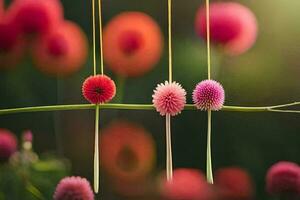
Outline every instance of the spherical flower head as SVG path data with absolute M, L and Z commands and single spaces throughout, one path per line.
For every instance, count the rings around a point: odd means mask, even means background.
M 53 197 L 54 200 L 73 200 L 77 199 L 84 200 L 94 200 L 94 195 L 90 186 L 90 184 L 85 178 L 77 177 L 66 177 L 61 180 L 57 186 L 54 194 Z
M 14 153 L 17 151 L 17 140 L 14 134 L 8 130 L 4 129 L 0 129 L 0 161 L 7 161 L 12 155 Z
M 141 76 L 153 69 L 161 57 L 163 46 L 163 37 L 159 25 L 151 17 L 144 13 L 140 12 L 124 12 L 114 17 L 103 30 L 103 39 L 104 57 L 108 67 L 115 73 L 121 76 L 130 77 L 134 77 Z
M 222 46 L 226 54 L 233 55 L 238 55 L 243 53 L 247 51 L 255 43 L 257 35 L 257 23 L 256 18 L 252 11 L 248 8 L 238 3 L 234 2 L 215 2 L 210 4 L 210 37 L 212 42 L 217 45 Z M 205 40 L 207 31 L 206 28 L 206 10 L 205 5 L 198 10 L 196 17 L 195 24 L 195 28 L 198 35 Z
M 225 93 L 223 87 L 219 82 L 212 80 L 204 80 L 197 84 L 196 87 L 193 92 L 193 101 L 197 108 L 203 110 L 211 110 L 216 111 L 221 109 L 224 103 L 225 97 Z
M 108 174 L 112 177 L 113 181 L 130 182 L 139 182 L 147 177 L 150 173 L 153 168 L 155 161 L 155 145 L 150 133 L 149 133 L 141 126 L 137 124 L 124 121 L 114 121 L 107 127 L 102 131 L 100 142 L 101 158 L 101 162 L 103 167 Z
M 225 200 L 252 200 L 253 198 L 254 189 L 253 184 L 251 178 L 248 173 L 244 170 L 240 168 L 234 167 L 230 167 L 226 168 L 223 168 L 216 171 L 215 176 L 215 184 L 220 199 Z
M 63 9 L 60 1 L 54 0 L 15 0 L 11 5 L 9 9 L 9 13 L 12 18 L 18 25 L 23 33 L 29 36 L 32 35 L 38 35 L 46 33 L 56 26 L 63 18 Z
M 266 188 L 269 193 L 273 195 L 284 196 L 294 196 L 299 198 L 300 196 L 300 166 L 295 163 L 284 161 L 282 161 L 275 164 L 268 170 L 266 178 Z
M 82 86 L 82 91 L 83 95 L 90 103 L 95 104 L 100 104 L 105 103 L 111 100 L 115 95 L 116 91 L 116 87 L 114 81 L 107 76 L 105 75 L 95 75 L 87 78 L 84 82 Z
M 174 116 L 180 113 L 184 108 L 186 101 L 186 92 L 179 83 L 175 82 L 168 83 L 170 82 L 166 81 L 165 82 L 165 83 L 158 84 L 152 96 L 153 97 L 153 101 L 154 106 L 159 113 L 163 116 L 167 114 L 169 114 L 172 116 Z
M 65 76 L 70 75 L 76 72 L 81 69 L 84 65 L 86 61 L 88 53 L 88 44 L 86 36 L 80 27 L 76 24 L 70 21 L 63 21 L 54 29 L 45 34 L 41 37 L 34 43 L 32 53 L 34 62 L 36 67 L 42 72 L 48 75 L 57 76 Z
M 193 169 L 176 169 L 173 174 L 173 179 L 170 181 L 166 181 L 168 180 L 164 179 L 161 185 L 161 193 L 164 198 L 164 199 L 171 200 L 208 200 L 212 199 L 212 196 L 211 189 L 205 179 L 205 178 L 201 172 L 197 170 Z

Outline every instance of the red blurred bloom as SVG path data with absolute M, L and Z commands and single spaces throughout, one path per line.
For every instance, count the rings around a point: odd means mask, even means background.
M 174 171 L 173 178 L 171 181 L 167 181 L 165 178 L 163 182 L 161 189 L 162 195 L 165 199 L 170 200 L 211 200 L 212 198 L 212 191 L 210 187 L 206 181 L 205 178 L 201 172 L 195 169 L 177 169 Z
M 106 128 L 102 131 L 102 135 L 100 140 L 101 156 L 101 163 L 104 169 L 112 176 L 116 179 L 119 179 L 123 181 L 135 181 L 140 180 L 146 177 L 152 169 L 154 164 L 155 156 L 155 152 L 154 141 L 148 132 L 138 125 L 122 121 L 116 121 L 111 124 Z
M 90 103 L 97 104 L 105 103 L 111 100 L 115 95 L 116 91 L 116 87 L 114 81 L 107 76 L 105 75 L 94 75 L 96 76 L 91 76 L 87 78 L 84 82 L 82 86 L 82 91 L 83 95 Z
M 257 24 L 256 19 L 254 15 L 251 10 L 244 6 L 238 3 L 232 2 L 215 2 L 210 5 L 210 37 L 212 42 L 219 45 L 223 46 L 226 53 L 232 55 L 236 55 L 241 54 L 248 50 L 252 46 L 256 40 L 257 32 Z M 196 18 L 195 25 L 196 31 L 199 36 L 206 40 L 206 8 L 203 6 L 198 10 Z
M 7 161 L 11 156 L 11 155 L 17 151 L 17 140 L 14 134 L 8 130 L 4 129 L 0 129 L 0 161 Z
M 86 61 L 88 52 L 88 48 L 87 39 L 84 33 L 79 26 L 74 23 L 70 21 L 64 21 L 54 29 L 48 33 L 38 39 L 35 43 L 33 49 L 33 58 L 37 68 L 41 71 L 45 73 L 50 75 L 63 76 L 69 75 L 79 70 L 83 66 Z
M 223 168 L 216 171 L 215 176 L 215 185 L 217 188 L 218 194 L 221 200 L 251 200 L 254 195 L 254 189 L 253 184 L 251 178 L 248 173 L 244 170 L 240 168 L 234 167 L 229 167 L 227 168 Z
M 273 165 L 268 171 L 266 178 L 266 188 L 269 193 L 273 195 L 284 196 L 290 196 L 290 198 L 294 196 L 299 198 L 300 196 L 300 167 L 296 163 L 290 162 L 282 161 Z
M 9 13 L 15 23 L 17 23 L 23 33 L 29 35 L 33 35 L 46 33 L 52 29 L 58 23 L 63 19 L 63 9 L 60 0 L 14 0 L 9 9 Z
M 0 69 L 9 69 L 14 67 L 21 59 L 23 55 L 24 51 L 24 42 L 21 37 L 19 28 L 17 26 L 6 14 L 2 13 L 2 16 L 0 16 Z
M 162 34 L 158 25 L 150 16 L 140 12 L 124 12 L 113 18 L 104 29 L 103 41 L 105 61 L 110 69 L 117 74 L 123 76 L 140 76 L 151 70 L 156 64 L 160 58 L 162 52 L 163 42 Z
M 89 183 L 85 178 L 77 177 L 66 177 L 61 180 L 57 186 L 54 194 L 53 197 L 54 200 L 94 200 L 94 195 Z

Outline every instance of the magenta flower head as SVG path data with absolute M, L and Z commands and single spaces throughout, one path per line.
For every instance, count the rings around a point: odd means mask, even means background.
M 8 130 L 4 129 L 0 129 L 0 161 L 7 161 L 12 155 L 14 153 L 17 151 L 17 140 L 14 134 Z
M 300 197 L 300 169 L 299 165 L 296 164 L 291 162 L 282 161 L 275 164 L 269 169 L 266 178 L 266 188 L 269 193 L 273 195 L 283 196 Z
M 84 200 L 94 200 L 94 195 L 90 186 L 90 184 L 85 178 L 77 177 L 66 177 L 61 180 L 57 186 L 54 194 L 53 197 L 54 200 L 73 200 L 77 199 Z
M 154 106 L 159 113 L 163 116 L 167 114 L 169 114 L 172 116 L 174 116 L 180 113 L 184 108 L 186 101 L 186 92 L 179 83 L 175 82 L 170 83 L 166 80 L 165 83 L 158 84 L 152 96 L 153 98 L 153 102 Z
M 222 86 L 219 82 L 212 80 L 204 80 L 197 84 L 196 87 L 193 92 L 193 101 L 197 108 L 203 110 L 211 110 L 216 111 L 221 109 L 224 103 L 225 98 L 225 94 L 224 90 Z
M 238 3 L 232 2 L 215 2 L 210 5 L 210 35 L 211 41 L 215 44 L 223 47 L 225 52 L 230 55 L 238 55 L 243 53 L 249 49 L 255 43 L 257 35 L 257 23 L 256 18 L 252 11 L 248 8 Z M 198 35 L 202 38 L 206 40 L 206 10 L 205 5 L 198 10 L 195 23 L 195 28 Z
M 105 75 L 95 75 L 87 78 L 84 82 L 82 87 L 82 91 L 83 95 L 90 103 L 97 104 L 105 103 L 111 100 L 115 95 L 116 91 L 116 87 L 114 81 L 107 76 Z

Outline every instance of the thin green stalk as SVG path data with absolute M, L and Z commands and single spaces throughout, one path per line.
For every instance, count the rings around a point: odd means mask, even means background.
M 95 136 L 94 153 L 94 189 L 95 193 L 98 193 L 99 189 L 99 105 L 96 105 L 95 112 Z
M 207 172 L 207 179 L 208 183 L 213 184 L 213 177 L 212 164 L 211 147 L 211 120 L 211 110 L 208 110 L 207 113 L 208 113 L 208 117 L 207 132 L 207 159 L 206 164 L 207 164 L 206 168 Z
M 26 190 L 32 194 L 36 198 L 40 200 L 45 200 L 45 198 L 42 193 L 37 189 L 39 188 L 37 188 L 29 182 L 27 182 L 26 185 Z
M 171 118 L 170 114 L 167 114 L 166 117 L 166 169 L 167 179 L 168 181 L 172 180 L 173 176 L 173 169 L 172 152 L 172 148 L 171 131 Z
M 0 109 L 0 115 L 11 114 L 21 113 L 42 112 L 57 111 L 80 110 L 90 110 L 95 109 L 96 104 L 70 104 L 68 105 L 60 105 L 42 106 L 24 107 L 18 108 Z M 270 112 L 299 113 L 300 111 L 296 110 L 273 109 L 279 106 L 281 108 L 288 107 L 292 105 L 300 105 L 300 102 L 271 106 L 254 107 L 234 106 L 223 106 L 221 111 L 238 112 Z M 103 104 L 99 105 L 99 109 L 110 109 L 131 110 L 156 110 L 152 104 L 123 104 L 113 103 L 111 104 Z M 197 110 L 193 104 L 186 104 L 184 110 Z

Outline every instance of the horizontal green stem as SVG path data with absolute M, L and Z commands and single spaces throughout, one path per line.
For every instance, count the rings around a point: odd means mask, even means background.
M 0 109 L 0 115 L 18 113 L 38 112 L 55 111 L 80 110 L 88 110 L 95 109 L 96 105 L 92 104 L 73 104 L 69 105 L 62 105 L 40 106 L 28 107 L 16 108 L 4 109 Z M 296 113 L 300 113 L 300 111 L 294 110 L 283 110 L 282 108 L 296 105 L 300 105 L 300 102 L 296 102 L 287 104 L 271 106 L 258 107 L 254 107 L 232 106 L 223 106 L 222 111 L 243 112 L 279 112 Z M 99 105 L 100 109 L 112 109 L 133 110 L 156 110 L 152 104 L 102 104 Z M 197 108 L 192 104 L 186 104 L 184 110 L 197 110 Z

